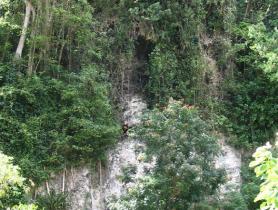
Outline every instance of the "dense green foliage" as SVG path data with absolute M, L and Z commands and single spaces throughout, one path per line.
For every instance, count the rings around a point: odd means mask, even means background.
M 248 157 L 247 161 L 245 158 L 244 163 L 241 169 L 242 180 L 243 184 L 241 188 L 241 191 L 242 197 L 244 200 L 245 204 L 247 207 L 247 209 L 259 209 L 260 203 L 258 202 L 254 202 L 254 198 L 256 197 L 260 190 L 259 188 L 260 182 L 260 180 L 255 176 L 254 171 L 250 168 L 249 167 L 249 163 L 251 158 Z
M 21 167 L 26 176 L 32 178 L 35 182 L 39 182 L 46 178 L 47 171 L 44 172 L 44 168 L 52 169 L 64 167 L 77 161 L 90 159 L 100 159 L 104 152 L 115 140 L 118 129 L 117 124 L 113 120 L 112 109 L 109 103 L 106 81 L 105 76 L 98 73 L 95 66 L 91 66 L 83 69 L 80 75 L 75 74 L 65 75 L 58 79 L 43 76 L 39 77 L 35 76 L 31 78 L 18 77 L 11 83 L 4 84 L 1 88 L 1 103 L 0 107 L 1 113 L 0 123 L 1 137 L 1 148 L 7 153 L 16 157 L 16 161 Z M 8 74 L 2 74 L 4 80 L 9 80 L 4 76 Z
M 24 183 L 23 185 L 24 180 L 20 175 L 18 169 L 19 168 L 11 164 L 11 158 L 6 156 L 1 153 L 0 154 L 0 160 L 1 170 L 0 185 L 1 183 L 0 190 L 0 207 L 2 208 L 10 206 L 12 206 L 18 203 L 23 199 L 24 190 Z
M 66 210 L 68 206 L 67 199 L 67 194 L 61 193 L 57 193 L 53 190 L 49 192 L 49 194 L 37 196 L 39 197 L 36 199 L 38 207 L 41 209 L 54 210 Z
M 19 170 L 20 169 L 16 166 L 12 164 L 12 158 L 5 155 L 0 152 L 0 208 L 3 209 L 11 208 L 15 210 L 25 210 L 23 209 L 35 210 L 36 206 L 35 205 L 31 205 L 21 204 L 21 202 L 26 202 L 25 195 L 25 193 L 28 189 L 24 182 L 26 180 L 20 175 Z
M 157 103 L 166 104 L 171 96 L 176 99 L 183 99 L 190 103 L 201 102 L 208 93 L 211 94 L 209 89 L 208 84 L 204 84 L 205 76 L 210 80 L 212 76 L 210 69 L 205 68 L 205 62 L 202 54 L 203 46 L 203 35 L 206 34 L 206 23 L 210 23 L 217 24 L 212 20 L 214 17 L 222 31 L 228 30 L 234 18 L 234 5 L 225 1 L 191 1 L 187 3 L 175 0 L 171 1 L 113 1 L 113 4 L 106 0 L 92 4 L 96 7 L 96 13 L 100 15 L 100 19 L 113 26 L 109 28 L 109 34 L 113 35 L 113 41 L 112 50 L 116 54 L 120 51 L 124 55 L 132 53 L 140 59 L 144 60 L 145 65 L 139 74 L 143 74 L 145 95 L 150 105 L 154 105 Z M 109 62 L 114 64 L 114 69 L 121 70 L 113 60 L 120 55 L 114 55 Z M 212 29 L 210 37 L 216 32 L 216 29 Z M 118 78 L 113 74 L 114 79 Z M 140 49 L 142 46 L 145 50 Z
M 138 202 L 136 208 L 143 208 L 155 209 L 154 204 L 160 205 L 160 209 L 182 209 L 181 205 L 203 209 L 210 209 L 212 205 L 202 201 L 203 197 L 214 193 L 220 181 L 218 171 L 214 170 L 210 162 L 216 153 L 215 140 L 209 135 L 209 129 L 201 119 L 208 119 L 207 123 L 212 123 L 215 130 L 221 127 L 226 135 L 232 136 L 230 143 L 247 154 L 256 147 L 272 140 L 278 128 L 278 51 L 277 35 L 278 13 L 278 2 L 274 0 L 230 0 L 190 0 L 186 1 L 174 0 L 136 0 L 25 0 L 0 0 L 0 149 L 6 154 L 14 157 L 13 162 L 19 165 L 24 176 L 39 185 L 48 178 L 51 172 L 55 172 L 69 166 L 105 159 L 105 151 L 113 146 L 119 136 L 119 103 L 124 92 L 124 83 L 127 70 L 134 69 L 138 88 L 142 90 L 151 110 L 146 116 L 145 123 L 151 118 L 155 118 L 153 124 L 145 124 L 138 132 L 145 137 L 150 154 L 158 155 L 158 164 L 153 174 L 147 177 L 141 187 L 142 191 L 134 191 L 130 200 L 148 199 L 146 203 Z M 242 172 L 243 184 L 240 192 L 236 194 L 228 194 L 222 203 L 214 204 L 215 208 L 232 209 L 257 209 L 259 204 L 253 202 L 255 195 L 259 193 L 259 181 L 253 172 L 246 168 L 251 158 L 246 155 Z M 200 167 L 204 173 L 180 167 L 189 159 L 189 151 L 195 150 L 200 152 L 191 164 Z M 169 97 L 196 106 L 200 111 L 198 115 L 194 109 L 184 109 L 178 105 L 168 105 Z M 131 181 L 129 174 L 134 172 L 135 168 L 131 166 L 124 169 L 122 178 L 125 183 Z M 45 197 L 43 206 L 51 205 L 60 196 Z M 22 22 L 28 18 L 28 5 L 31 5 L 28 24 L 24 26 Z M 200 176 L 203 181 L 190 180 L 185 177 Z M 22 53 L 14 55 L 21 46 Z M 206 133 L 204 137 L 196 131 Z M 17 195 L 12 195 L 12 199 L 17 199 Z M 166 151 L 167 155 L 159 157 Z M 176 176 L 177 172 L 181 173 L 180 177 Z M 166 122 L 158 121 L 165 118 Z M 24 45 L 19 44 L 23 39 Z
M 232 142 L 238 148 L 250 149 L 262 144 L 268 140 L 272 140 L 277 129 L 278 122 L 277 113 L 277 96 L 278 86 L 276 75 L 278 71 L 277 60 L 277 27 L 277 2 L 273 1 L 248 1 L 247 5 L 242 4 L 238 4 L 238 19 L 235 23 L 231 34 L 234 40 L 234 44 L 230 51 L 232 52 L 235 66 L 233 68 L 233 72 L 225 79 L 225 96 L 223 114 L 225 115 L 223 123 L 228 133 L 235 135 Z M 242 159 L 246 162 L 242 169 L 243 184 L 241 189 L 243 197 L 249 209 L 259 209 L 260 202 L 254 203 L 254 199 L 259 192 L 259 182 L 254 173 L 247 168 L 248 163 L 250 160 L 249 156 Z M 243 18 L 239 15 L 244 14 Z
M 218 151 L 218 147 L 217 140 L 211 135 L 209 126 L 198 116 L 198 112 L 194 109 L 190 109 L 183 107 L 181 103 L 173 101 L 162 111 L 155 109 L 145 114 L 143 118 L 142 126 L 138 127 L 136 133 L 148 146 L 147 155 L 154 156 L 157 162 L 154 171 L 142 180 L 135 189 L 130 190 L 128 197 L 111 205 L 115 205 L 114 209 L 121 209 L 118 205 L 126 206 L 127 209 L 181 209 L 179 210 L 192 208 L 199 203 L 204 201 L 209 195 L 212 196 L 215 192 L 219 184 L 223 182 L 224 175 L 222 171 L 215 169 L 213 160 Z
M 91 32 L 90 28 L 94 23 L 92 17 L 92 8 L 85 2 L 80 2 L 73 7 L 62 2 L 50 8 L 45 7 L 40 2 L 33 2 L 39 16 L 32 25 L 32 31 L 27 44 L 31 51 L 21 61 L 17 61 L 15 65 L 11 63 L 0 64 L 0 130 L 1 134 L 0 147 L 5 153 L 15 157 L 15 161 L 21 168 L 24 175 L 37 183 L 47 179 L 49 172 L 83 161 L 103 159 L 103 155 L 107 148 L 115 142 L 119 129 L 109 97 L 109 85 L 107 75 L 100 65 L 88 63 L 88 59 L 93 59 L 97 47 L 92 47 L 91 42 L 95 34 Z M 0 20 L 13 24 L 8 11 Z M 0 8 L 4 9 L 11 7 L 21 6 L 6 0 L 6 4 Z M 79 16 L 73 15 L 83 8 L 87 9 Z M 53 15 L 51 20 L 45 15 L 45 11 Z M 9 54 L 9 49 L 5 47 L 3 53 Z M 49 26 L 43 24 L 46 18 L 49 22 Z M 3 44 L 8 45 L 7 39 Z M 24 67 L 28 62 L 28 68 Z
M 261 145 L 267 139 L 271 139 L 277 127 L 278 117 L 277 97 L 278 85 L 275 74 L 278 72 L 278 67 L 276 61 L 272 61 L 277 57 L 277 49 L 273 46 L 278 46 L 277 39 L 275 42 L 275 37 L 277 37 L 277 32 L 275 29 L 267 34 L 265 27 L 262 23 L 258 26 L 251 25 L 247 23 L 242 23 L 237 29 L 237 34 L 239 38 L 247 40 L 245 42 L 238 44 L 234 47 L 237 51 L 237 57 L 236 62 L 238 66 L 238 70 L 235 74 L 235 78 L 227 82 L 227 96 L 226 109 L 225 113 L 228 118 L 227 127 L 237 134 L 238 138 L 235 144 L 240 147 L 247 147 L 251 145 Z M 261 39 L 265 40 L 268 45 L 261 43 Z M 257 52 L 259 48 L 261 52 Z M 271 58 L 266 58 L 268 56 Z
M 204 15 L 203 5 L 202 2 L 195 1 L 188 5 L 176 1 L 172 3 L 151 1 L 147 2 L 134 4 L 134 8 L 130 9 L 131 15 L 143 25 L 140 32 L 152 41 L 156 46 L 152 53 L 150 55 L 149 68 L 147 68 L 148 82 L 146 89 L 148 97 L 151 103 L 167 103 L 169 97 L 181 98 L 194 96 L 193 95 L 192 87 L 197 86 L 194 83 L 198 82 L 198 74 L 201 70 L 201 60 L 197 58 L 200 56 L 198 49 L 199 49 L 198 40 L 198 27 Z
M 254 171 L 255 169 L 256 176 L 260 177 L 263 182 L 260 186 L 260 192 L 255 199 L 255 201 L 257 201 L 262 200 L 261 209 L 277 209 L 278 207 L 278 199 L 277 195 L 278 191 L 278 164 L 277 151 L 273 151 L 273 155 L 271 150 L 271 146 L 269 143 L 265 146 L 259 147 L 253 155 L 255 159 L 250 163 L 250 167 L 255 167 Z

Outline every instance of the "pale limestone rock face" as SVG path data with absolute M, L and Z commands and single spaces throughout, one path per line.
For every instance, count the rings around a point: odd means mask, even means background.
M 126 192 L 130 187 L 134 186 L 139 179 L 148 171 L 149 171 L 154 167 L 155 161 L 150 163 L 142 161 L 142 156 L 144 156 L 145 144 L 131 137 L 126 136 L 123 140 L 119 141 L 115 148 L 110 150 L 107 155 L 108 156 L 107 167 L 104 167 L 97 164 L 93 169 L 88 166 L 84 166 L 67 170 L 66 174 L 63 173 L 55 175 L 49 182 L 49 189 L 53 189 L 58 192 L 62 192 L 64 182 L 64 189 L 69 195 L 68 199 L 70 204 L 69 210 L 104 210 L 108 201 L 112 198 L 118 198 Z M 123 114 L 123 120 L 131 127 L 140 123 L 140 118 L 143 112 L 146 108 L 146 104 L 143 100 L 141 96 L 135 94 L 131 95 L 127 95 L 126 98 L 125 110 Z M 135 169 L 135 173 L 131 174 L 132 182 L 124 183 L 120 178 L 123 173 L 123 169 L 132 165 Z M 40 188 L 38 192 L 46 191 L 46 189 Z
M 130 188 L 134 186 L 145 174 L 153 169 L 155 164 L 155 157 L 152 162 L 144 162 L 143 160 L 145 148 L 145 144 L 134 138 L 132 136 L 128 137 L 127 136 L 120 140 L 114 148 L 107 152 L 108 159 L 106 164 L 94 164 L 94 166 L 83 166 L 67 169 L 66 173 L 61 173 L 54 176 L 48 183 L 49 189 L 53 189 L 59 192 L 65 191 L 69 195 L 68 200 L 70 205 L 68 210 L 107 210 L 107 202 L 112 198 L 118 198 L 126 192 Z M 230 146 L 225 143 L 224 138 L 219 141 L 221 146 L 221 153 L 215 160 L 216 167 L 225 169 L 227 173 L 227 183 L 220 187 L 220 194 L 222 195 L 231 190 L 239 190 L 241 182 L 240 172 L 241 162 L 241 157 L 240 153 Z M 138 94 L 129 92 L 128 94 L 125 94 L 123 99 L 124 103 L 123 121 L 131 127 L 140 123 L 140 118 L 147 106 L 142 97 Z M 124 183 L 121 179 L 123 173 L 123 169 L 130 166 L 135 167 L 135 172 L 130 175 L 133 182 Z M 42 187 L 38 189 L 38 193 L 46 192 L 46 187 Z
M 98 181 L 98 177 L 97 170 L 88 166 L 81 166 L 83 167 L 70 168 L 65 171 L 58 174 L 52 176 L 52 177 L 48 182 L 48 188 L 46 185 L 39 188 L 38 191 L 39 194 L 45 194 L 49 189 L 49 191 L 53 190 L 60 193 L 64 191 L 67 193 L 70 206 L 69 205 L 68 210 L 74 210 L 81 209 L 79 210 L 92 209 L 101 209 L 102 204 L 100 195 L 98 190 L 98 185 L 96 184 Z
M 220 187 L 220 195 L 223 195 L 228 192 L 233 191 L 238 191 L 240 190 L 241 182 L 241 174 L 240 176 L 241 168 L 241 156 L 240 152 L 226 143 L 224 138 L 221 138 L 219 142 L 221 150 L 219 155 L 216 159 L 215 166 L 216 164 L 216 168 L 222 168 L 226 171 L 227 177 L 227 179 L 226 183 L 221 186 Z
M 127 189 L 135 185 L 135 184 L 140 178 L 140 177 L 144 176 L 145 172 L 151 170 L 154 166 L 154 162 L 150 163 L 144 162 L 141 158 L 144 153 L 145 147 L 144 143 L 137 140 L 132 137 L 128 137 L 118 143 L 115 149 L 109 152 L 108 157 L 109 157 L 108 168 L 108 176 L 104 188 L 105 200 L 109 200 L 109 197 L 113 197 L 118 198 L 125 193 Z M 131 96 L 129 100 L 127 100 L 126 111 L 124 112 L 123 119 L 130 127 L 136 125 L 140 122 L 140 118 L 143 112 L 146 108 L 146 104 L 139 95 Z M 123 183 L 119 178 L 122 174 L 122 169 L 130 166 L 135 166 L 136 172 L 132 176 L 133 182 Z
M 151 171 L 154 167 L 155 163 L 155 159 L 151 162 L 144 162 L 141 157 L 144 156 L 145 145 L 141 142 L 131 137 L 127 137 L 117 143 L 116 147 L 108 152 L 108 156 L 107 167 L 97 165 L 94 167 L 85 166 L 76 168 L 68 169 L 65 174 L 63 173 L 56 175 L 49 181 L 49 189 L 53 189 L 60 193 L 64 187 L 64 191 L 68 193 L 70 206 L 67 210 L 103 210 L 107 209 L 106 204 L 112 198 L 118 198 L 126 192 L 129 188 L 134 186 L 140 178 L 144 176 L 147 171 Z M 225 169 L 227 176 L 227 182 L 220 187 L 220 196 L 221 196 L 230 191 L 239 191 L 241 183 L 240 171 L 241 163 L 241 155 L 237 150 L 225 143 L 225 139 L 223 136 L 219 141 L 221 149 L 220 155 L 216 158 L 215 163 L 216 167 Z M 139 118 L 142 114 L 144 109 L 146 109 L 146 105 L 138 95 L 136 95 L 128 100 L 125 113 L 124 114 L 124 119 L 129 125 L 133 126 L 141 122 Z M 132 181 L 133 182 L 125 183 L 119 178 L 122 176 L 123 169 L 129 166 L 135 166 L 136 172 L 131 175 Z M 43 188 L 39 188 L 39 192 L 43 192 Z

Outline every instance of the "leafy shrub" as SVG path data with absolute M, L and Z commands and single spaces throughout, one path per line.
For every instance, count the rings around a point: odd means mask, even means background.
M 236 146 L 246 148 L 261 145 L 268 139 L 272 139 L 278 124 L 278 98 L 276 93 L 278 90 L 278 84 L 276 80 L 277 68 L 277 64 L 275 60 L 277 56 L 277 48 L 273 48 L 277 43 L 277 39 L 275 39 L 277 32 L 273 31 L 267 31 L 263 24 L 255 25 L 243 22 L 235 30 L 235 35 L 244 43 L 235 44 L 234 48 L 236 59 L 236 71 L 233 78 L 229 77 L 226 80 L 226 98 L 225 102 L 226 107 L 224 115 L 228 118 L 227 125 L 226 127 L 235 134 L 237 135 Z
M 18 205 L 17 205 L 11 208 L 13 209 L 10 210 L 38 210 L 38 207 L 36 205 L 32 204 L 26 205 L 28 204 L 20 204 Z
M 53 189 L 48 196 L 48 194 L 43 196 L 44 195 L 39 196 L 36 200 L 37 204 L 40 209 L 49 210 L 66 210 L 68 205 L 67 198 L 67 194 L 61 193 L 56 193 Z
M 150 57 L 149 79 L 147 89 L 149 94 L 149 98 L 150 98 L 154 101 L 158 102 L 162 104 L 166 104 L 169 98 L 169 97 L 173 95 L 173 91 L 175 78 L 175 73 L 177 66 L 177 59 L 174 53 L 170 51 L 167 51 L 165 48 L 157 46 L 150 56 Z
M 224 198 L 220 201 L 220 209 L 231 210 L 244 210 L 248 209 L 242 194 L 238 192 L 231 192 L 227 194 L 226 194 Z
M 257 177 L 260 177 L 263 182 L 261 183 L 260 187 L 260 191 L 254 201 L 262 201 L 262 202 L 260 206 L 261 209 L 277 209 L 278 207 L 278 161 L 277 154 L 274 153 L 274 151 L 271 151 L 272 147 L 268 142 L 265 146 L 259 147 L 253 155 L 255 159 L 250 163 L 250 167 L 253 167 L 255 171 Z M 278 146 L 278 142 L 277 141 L 276 146 Z
M 275 93 L 278 91 L 278 85 L 268 81 L 263 74 L 258 74 L 245 79 L 246 81 L 230 83 L 227 93 L 227 97 L 226 106 L 225 115 L 229 118 L 226 122 L 226 127 L 232 131 L 238 137 L 235 143 L 237 147 L 243 147 L 247 148 L 251 145 L 259 145 L 265 142 L 265 140 L 273 138 L 274 133 L 277 127 L 278 120 L 277 116 L 278 116 L 277 106 L 278 98 Z M 245 77 L 243 74 L 241 77 Z
M 15 161 L 21 168 L 25 176 L 31 178 L 34 182 L 39 183 L 47 178 L 48 170 L 58 170 L 69 163 L 73 164 L 81 161 L 85 161 L 90 157 L 103 158 L 104 153 L 116 140 L 120 130 L 112 111 L 112 107 L 108 97 L 108 88 L 106 78 L 95 65 L 85 69 L 79 74 L 66 74 L 59 78 L 50 78 L 46 76 L 34 76 L 30 78 L 20 77 L 12 83 L 4 85 L 0 88 L 0 147 L 6 153 L 15 157 Z
M 223 171 L 215 169 L 213 162 L 215 156 L 218 152 L 218 146 L 217 141 L 210 133 L 210 128 L 199 116 L 197 110 L 184 106 L 179 102 L 171 101 L 167 107 L 161 111 L 157 109 L 147 112 L 143 118 L 142 125 L 135 130 L 139 138 L 146 143 L 148 156 L 155 156 L 157 161 L 153 172 L 149 175 L 141 179 L 143 179 L 135 188 L 130 190 L 128 196 L 124 197 L 120 200 L 110 204 L 112 209 L 122 209 L 118 206 L 123 206 L 128 209 L 167 209 L 171 208 L 176 209 L 188 209 L 193 203 L 197 203 L 204 200 L 208 196 L 214 194 L 220 183 L 223 183 Z
M 122 169 L 122 176 L 120 178 L 123 183 L 128 183 L 133 181 L 133 177 L 131 177 L 135 174 L 136 174 L 137 169 L 136 166 L 132 165 L 128 165 Z
M 243 165 L 241 168 L 241 174 L 242 180 L 241 193 L 243 197 L 248 208 L 246 209 L 259 209 L 260 202 L 256 202 L 255 204 L 254 200 L 256 196 L 259 192 L 259 188 L 260 182 L 259 178 L 257 178 L 254 172 L 248 165 L 251 160 L 251 158 L 248 158 L 244 160 Z
M 19 203 L 26 202 L 25 197 L 25 195 L 28 189 L 26 185 L 25 184 L 25 179 L 21 176 L 19 171 L 19 167 L 12 164 L 12 158 L 5 155 L 0 151 L 0 208 L 3 209 L 8 209 L 12 207 L 12 209 L 19 210 L 29 209 L 31 210 L 36 209 L 36 205 L 24 205 Z

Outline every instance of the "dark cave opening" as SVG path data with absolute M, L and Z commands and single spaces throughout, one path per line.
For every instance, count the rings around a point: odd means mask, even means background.
M 143 36 L 139 35 L 137 39 L 136 41 L 135 39 L 135 57 L 137 61 L 134 73 L 134 81 L 137 85 L 140 90 L 144 89 L 144 88 L 148 81 L 148 70 L 150 62 L 149 63 L 151 53 L 154 49 L 155 48 L 155 44 L 150 40 L 148 40 Z
M 135 44 L 136 56 L 139 61 L 147 61 L 149 60 L 149 56 L 150 54 L 153 50 L 155 46 L 155 45 L 151 40 L 147 40 L 144 36 L 139 35 L 136 41 L 135 40 Z

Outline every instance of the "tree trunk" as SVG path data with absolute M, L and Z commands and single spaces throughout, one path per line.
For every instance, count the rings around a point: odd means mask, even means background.
M 36 42 L 35 44 L 34 40 L 32 40 L 35 36 L 36 34 L 36 24 L 35 26 L 32 30 L 31 34 L 31 38 L 32 42 L 30 47 L 29 56 L 28 64 L 28 68 L 27 72 L 28 76 L 31 76 L 33 72 L 34 62 L 35 53 L 36 47 Z
M 64 194 L 65 190 L 65 183 L 66 179 L 65 181 L 66 177 L 66 167 L 63 172 L 62 186 L 62 191 Z
M 99 160 L 99 183 L 101 187 L 102 185 L 102 167 L 101 160 Z
M 27 31 L 30 20 L 32 9 L 33 11 L 33 7 L 30 1 L 27 0 L 25 1 L 26 5 L 26 9 L 24 21 L 22 31 L 19 42 L 17 48 L 15 56 L 16 60 L 17 59 L 21 58 L 26 38 Z
M 245 11 L 244 18 L 247 18 L 249 14 L 251 7 L 251 0 L 248 0 L 247 3 Z

